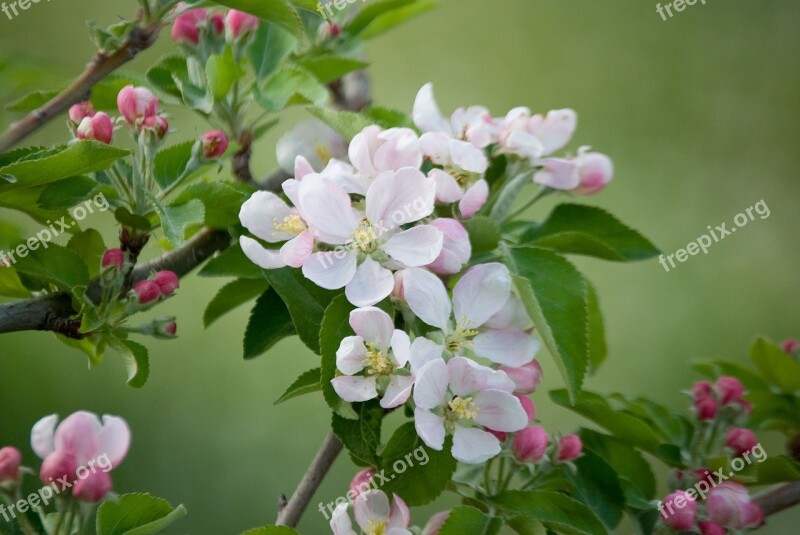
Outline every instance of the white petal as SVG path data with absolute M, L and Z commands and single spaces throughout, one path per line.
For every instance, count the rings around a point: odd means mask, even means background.
M 431 132 L 443 132 L 452 135 L 452 127 L 450 123 L 442 114 L 434 98 L 432 84 L 428 83 L 421 88 L 416 97 L 413 108 L 413 121 L 422 131 Z
M 571 109 L 563 109 L 559 110 L 551 110 L 542 121 L 540 116 L 536 116 L 531 119 L 530 130 L 541 142 L 545 156 L 562 148 L 569 142 L 573 135 L 577 126 L 577 115 L 575 111 Z
M 330 522 L 330 526 L 334 535 L 357 535 L 355 531 L 353 530 L 351 521 L 348 514 L 348 503 L 346 502 L 338 505 L 334 511 Z
M 393 535 L 394 531 L 400 529 L 396 533 L 406 531 L 406 533 L 410 533 L 405 528 L 410 524 L 410 512 L 408 507 L 404 501 L 399 496 L 395 494 L 392 499 L 392 503 L 390 509 L 389 521 L 387 525 L 390 530 L 387 535 Z
M 376 151 L 373 158 L 373 162 L 378 172 L 389 171 L 396 171 L 404 167 L 410 167 L 418 169 L 422 165 L 423 158 L 420 149 L 419 139 L 413 130 L 406 128 L 394 128 L 381 133 L 379 137 L 385 141 Z
M 31 433 L 31 448 L 42 460 L 54 451 L 54 433 L 58 418 L 57 414 L 52 414 L 41 419 L 34 424 Z
M 420 225 L 396 234 L 381 246 L 382 250 L 398 261 L 409 267 L 417 267 L 426 265 L 433 262 L 440 254 L 443 246 L 444 236 L 440 230 L 430 225 Z
M 377 138 L 381 130 L 379 126 L 372 125 L 365 128 L 351 140 L 349 147 L 349 158 L 355 168 L 363 175 L 369 177 L 373 177 L 378 174 L 374 168 L 372 158 L 375 151 L 382 142 Z
M 410 358 L 411 350 L 411 343 L 408 334 L 398 329 L 395 329 L 391 339 L 391 344 L 393 355 L 398 367 L 400 368 L 404 367 Z
M 390 513 L 390 506 L 388 498 L 382 491 L 376 490 L 371 490 L 360 494 L 356 501 L 354 506 L 356 521 L 362 530 L 366 530 L 371 523 L 375 523 L 384 522 L 388 520 Z
M 381 407 L 388 409 L 399 406 L 406 402 L 410 395 L 414 381 L 414 377 L 410 376 L 403 376 L 391 375 L 388 387 L 380 403 Z
M 486 390 L 477 394 L 473 400 L 478 411 L 475 422 L 492 430 L 506 432 L 516 432 L 526 427 L 529 422 L 527 414 L 518 398 L 509 393 L 496 390 Z
M 491 389 L 512 392 L 515 386 L 512 380 L 503 372 L 479 364 L 471 359 L 463 357 L 455 357 L 447 362 L 450 389 L 456 396 L 465 397 L 486 389 Z
M 299 181 L 305 176 L 315 172 L 312 166 L 308 160 L 302 155 L 298 155 L 295 159 L 294 168 L 294 178 Z
M 314 237 L 310 231 L 304 231 L 284 244 L 280 250 L 280 257 L 286 265 L 296 268 L 300 268 L 312 253 L 314 248 Z
M 511 330 L 489 330 L 477 335 L 473 341 L 473 350 L 478 357 L 486 358 L 496 363 L 514 367 L 519 367 L 532 361 L 540 345 L 539 341 L 523 331 Z
M 478 464 L 484 462 L 500 453 L 501 449 L 499 440 L 492 434 L 476 428 L 465 428 L 457 425 L 454 431 L 452 453 L 454 458 L 467 464 Z
M 363 362 L 367 354 L 367 350 L 364 344 L 364 339 L 359 336 L 348 336 L 342 340 L 336 354 L 336 360 L 337 368 L 343 373 L 347 375 L 353 375 L 364 369 Z
M 435 184 L 433 180 L 428 178 L 418 169 L 406 167 L 396 172 L 390 171 L 382 173 L 374 179 L 367 192 L 366 201 L 366 215 L 373 224 L 392 228 L 424 218 L 433 213 L 435 192 Z
M 511 279 L 509 271 L 502 263 L 488 263 L 479 265 L 469 269 L 454 287 L 453 294 L 453 305 L 456 321 L 466 328 L 476 328 L 484 323 L 504 306 L 510 295 Z
M 430 361 L 437 359 L 442 359 L 442 355 L 444 347 L 424 337 L 417 337 L 411 345 L 410 352 L 411 372 L 416 375 L 421 368 Z
M 577 164 L 574 160 L 561 159 L 555 158 L 549 158 L 540 161 L 545 168 L 535 173 L 533 179 L 535 183 L 559 190 L 572 190 L 580 185 L 580 176 Z
M 345 287 L 345 293 L 349 302 L 358 307 L 371 306 L 389 296 L 394 286 L 394 279 L 391 271 L 385 268 L 368 256 L 358 267 L 352 279 Z
M 291 201 L 295 208 L 299 210 L 299 191 L 300 181 L 296 179 L 289 179 L 284 181 L 281 185 L 281 187 L 287 197 Z
M 349 164 L 335 159 L 331 159 L 327 166 L 320 174 L 322 177 L 332 181 L 348 193 L 365 195 L 370 181 L 364 175 L 358 174 L 355 171 Z
M 449 381 L 448 367 L 442 358 L 428 363 L 421 368 L 417 374 L 415 383 L 414 394 L 414 400 L 417 407 L 424 409 L 431 409 L 440 406 L 444 403 Z
M 443 447 L 446 433 L 445 428 L 445 417 L 437 415 L 427 410 L 417 407 L 414 413 L 414 424 L 418 435 L 428 447 L 436 450 L 441 451 Z
M 303 265 L 302 270 L 304 276 L 323 288 L 333 290 L 342 288 L 352 280 L 356 271 L 357 255 L 355 251 L 347 251 L 342 250 L 333 252 L 320 252 L 312 254 Z
M 506 146 L 510 151 L 526 157 L 532 160 L 541 157 L 545 152 L 543 145 L 537 137 L 525 131 L 519 130 L 515 130 L 509 134 L 506 140 Z
M 438 202 L 445 203 L 451 203 L 459 201 L 464 196 L 464 191 L 458 183 L 455 178 L 439 169 L 434 169 L 430 171 L 429 175 L 435 182 L 435 197 Z
M 447 165 L 451 163 L 450 146 L 449 142 L 451 138 L 443 133 L 435 132 L 430 132 L 423 134 L 420 138 L 420 147 L 424 155 L 430 158 L 433 163 L 439 165 Z
M 281 242 L 293 238 L 296 234 L 275 229 L 275 220 L 282 223 L 285 218 L 290 217 L 293 213 L 289 206 L 279 197 L 273 193 L 265 191 L 257 191 L 241 206 L 239 217 L 241 224 L 257 237 L 271 243 Z
M 403 281 L 404 295 L 407 303 L 416 316 L 429 325 L 448 331 L 451 312 L 451 303 L 443 282 L 435 274 L 420 268 L 410 268 L 404 271 Z
M 488 198 L 489 192 L 488 184 L 484 179 L 480 179 L 467 190 L 462 198 L 459 202 L 459 209 L 463 218 L 467 219 L 471 218 L 474 214 L 484 206 Z
M 343 189 L 331 181 L 327 180 L 316 174 L 306 175 L 300 184 L 298 195 L 299 207 L 322 241 L 335 245 L 347 243 L 359 223 L 356 211 L 352 207 L 350 197 Z
M 457 166 L 466 171 L 474 173 L 483 173 L 487 170 L 489 163 L 487 158 L 484 152 L 476 147 L 471 143 L 458 140 L 450 140 L 449 144 L 453 162 Z
M 130 445 L 131 437 L 131 433 L 128 425 L 126 421 L 119 417 L 108 415 L 102 415 L 103 426 L 96 438 L 96 443 L 97 453 L 101 455 L 105 454 L 109 461 L 110 466 L 114 468 L 124 459 L 127 454 Z
M 267 249 L 257 241 L 247 236 L 240 236 L 239 242 L 242 250 L 246 257 L 255 264 L 264 269 L 275 269 L 287 266 L 282 258 L 279 250 Z
M 493 329 L 509 329 L 527 331 L 533 327 L 532 321 L 522 301 L 516 295 L 512 293 L 506 303 L 501 310 L 490 318 L 483 326 Z
M 364 402 L 376 398 L 378 395 L 376 388 L 376 377 L 348 376 L 340 376 L 331 380 L 331 384 L 338 395 L 344 400 L 350 402 Z
M 375 344 L 379 350 L 384 353 L 388 350 L 394 331 L 394 325 L 390 316 L 384 311 L 378 308 L 371 306 L 350 311 L 349 322 L 355 333 L 369 343 Z

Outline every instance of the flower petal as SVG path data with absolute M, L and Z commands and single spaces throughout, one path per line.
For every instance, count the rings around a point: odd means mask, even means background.
M 295 159 L 294 168 L 294 178 L 299 181 L 305 176 L 315 172 L 311 164 L 305 157 L 301 155 L 297 155 Z
M 58 418 L 57 414 L 53 414 L 42 418 L 34 424 L 31 433 L 31 448 L 42 460 L 55 450 L 54 441 L 54 433 Z
M 432 360 L 432 361 L 421 367 L 416 377 L 414 393 L 414 400 L 417 407 L 424 409 L 431 409 L 440 406 L 444 403 L 449 380 L 448 366 L 443 359 Z
M 287 265 L 296 268 L 300 268 L 312 253 L 314 248 L 314 239 L 313 234 L 309 231 L 304 231 L 284 244 L 280 250 L 280 258 Z
M 511 393 L 516 385 L 505 373 L 479 364 L 471 359 L 463 357 L 455 357 L 447 362 L 450 390 L 457 396 L 464 397 L 488 389 L 500 390 Z
M 460 168 L 469 172 L 483 174 L 488 168 L 489 162 L 484 152 L 468 142 L 453 139 L 449 141 L 449 147 L 453 163 Z
M 55 450 L 63 450 L 74 457 L 78 465 L 82 465 L 92 459 L 96 453 L 102 453 L 97 451 L 96 437 L 100 432 L 102 425 L 97 415 L 86 411 L 80 411 L 72 414 L 62 421 L 57 428 L 54 435 L 54 442 Z
M 459 203 L 459 209 L 463 217 L 467 219 L 471 218 L 474 214 L 484 206 L 488 198 L 489 190 L 488 184 L 483 178 L 471 186 L 465 193 Z
M 409 509 L 405 502 L 396 494 L 393 497 L 390 512 L 389 520 L 387 526 L 389 528 L 407 528 L 410 522 L 410 514 Z
M 426 83 L 419 91 L 414 102 L 412 115 L 415 125 L 423 131 L 430 132 L 443 132 L 452 135 L 452 127 L 450 123 L 442 114 L 435 100 L 433 92 L 433 87 L 431 83 Z
M 440 230 L 431 225 L 421 225 L 397 233 L 381 246 L 381 249 L 394 259 L 409 267 L 419 267 L 432 263 L 440 254 L 443 246 L 444 236 Z
M 461 200 L 464 194 L 463 190 L 454 177 L 447 173 L 439 169 L 434 169 L 429 172 L 429 177 L 433 179 L 435 183 L 435 197 L 438 202 L 445 203 L 452 203 Z
M 509 393 L 497 390 L 485 390 L 475 395 L 473 400 L 478 411 L 475 422 L 492 430 L 504 432 L 516 432 L 526 427 L 529 422 L 527 414 L 518 398 Z
M 424 337 L 417 337 L 411 345 L 410 352 L 411 372 L 416 375 L 421 368 L 427 363 L 437 359 L 442 359 L 442 355 L 444 347 Z
M 114 468 L 124 459 L 127 454 L 131 440 L 131 434 L 130 429 L 126 421 L 120 417 L 109 415 L 102 415 L 103 426 L 96 438 L 97 454 L 101 455 L 105 454 L 108 458 L 110 466 Z
M 472 349 L 478 357 L 486 358 L 496 363 L 514 367 L 519 367 L 532 361 L 540 346 L 540 342 L 530 335 L 522 331 L 512 330 L 488 330 L 478 335 L 473 341 Z
M 307 221 L 311 224 L 321 240 L 327 243 L 337 245 L 347 243 L 359 223 L 359 219 L 356 212 L 352 207 L 349 195 L 335 183 L 316 174 L 309 174 L 300 183 L 298 194 L 299 207 Z
M 384 353 L 387 352 L 395 330 L 393 321 L 389 315 L 384 311 L 378 308 L 372 306 L 369 306 L 351 311 L 349 318 L 350 325 L 358 336 L 362 337 L 365 342 L 375 344 L 379 350 Z
M 406 376 L 392 375 L 389 380 L 389 384 L 383 397 L 380 402 L 381 407 L 388 409 L 396 407 L 401 405 L 407 401 L 411 393 L 412 387 L 414 384 L 414 376 Z
M 268 249 L 261 245 L 258 241 L 246 236 L 240 236 L 239 241 L 242 251 L 249 260 L 263 269 L 275 269 L 287 266 L 281 255 L 279 250 L 272 249 Z
M 356 521 L 362 530 L 366 530 L 371 523 L 387 522 L 390 514 L 390 506 L 388 498 L 384 492 L 377 490 L 370 490 L 360 494 L 356 501 L 354 506 Z
M 578 171 L 577 163 L 573 160 L 554 158 L 549 158 L 539 161 L 544 168 L 534 174 L 533 179 L 535 183 L 559 190 L 570 190 L 574 189 L 580 185 L 580 175 Z
M 343 373 L 347 375 L 353 375 L 364 369 L 363 362 L 367 355 L 367 349 L 364 343 L 364 339 L 359 336 L 348 336 L 342 340 L 336 354 L 336 360 L 337 368 Z
M 331 384 L 338 395 L 344 400 L 350 402 L 364 402 L 376 398 L 378 395 L 376 388 L 376 377 L 350 376 L 340 376 L 331 380 Z
M 418 137 L 413 130 L 406 128 L 393 128 L 379 134 L 379 138 L 385 141 L 374 153 L 373 162 L 377 171 L 396 171 L 404 167 L 410 167 L 418 169 L 421 165 L 423 160 Z
M 577 115 L 575 111 L 571 109 L 562 109 L 558 110 L 550 110 L 545 118 L 540 115 L 532 117 L 529 126 L 529 131 L 540 140 L 543 150 L 543 155 L 548 155 L 562 148 L 569 142 L 573 135 L 577 126 Z
M 249 230 L 253 235 L 270 243 L 282 242 L 293 238 L 296 234 L 275 229 L 275 221 L 282 222 L 286 218 L 294 214 L 289 206 L 279 197 L 273 193 L 265 191 L 257 191 L 242 205 L 239 214 L 239 218 L 243 226 Z
M 357 535 L 353 529 L 351 520 L 348 514 L 348 503 L 346 502 L 338 505 L 332 514 L 330 526 L 334 535 Z
M 383 267 L 371 258 L 367 257 L 358 267 L 352 279 L 345 287 L 345 294 L 350 303 L 358 307 L 370 306 L 375 304 L 389 296 L 394 287 L 394 279 L 391 271 Z
M 376 125 L 372 125 L 365 128 L 352 139 L 348 151 L 350 161 L 360 174 L 370 177 L 374 177 L 378 174 L 373 165 L 372 156 L 382 142 L 377 138 L 381 131 L 380 127 Z
M 451 303 L 443 282 L 435 274 L 420 268 L 410 268 L 403 271 L 403 281 L 404 295 L 407 303 L 416 316 L 429 325 L 448 331 L 451 312 Z
M 366 215 L 373 224 L 392 228 L 424 218 L 433 213 L 435 192 L 435 183 L 416 168 L 405 167 L 397 171 L 386 171 L 374 179 L 367 192 L 366 199 Z
M 488 319 L 501 310 L 509 298 L 511 289 L 511 277 L 507 267 L 499 263 L 487 263 L 470 268 L 462 277 L 453 289 L 453 307 L 456 320 L 465 328 L 475 328 L 484 324 Z
M 500 453 L 501 449 L 499 440 L 492 434 L 476 428 L 467 428 L 457 425 L 454 431 L 452 453 L 454 458 L 467 464 L 478 464 L 484 462 Z
M 391 339 L 391 348 L 398 368 L 404 367 L 410 358 L 411 348 L 410 350 L 411 344 L 408 334 L 403 331 L 395 329 Z
M 443 447 L 446 433 L 445 428 L 445 420 L 444 416 L 439 416 L 425 409 L 417 407 L 414 413 L 414 424 L 418 435 L 428 447 L 441 452 Z
M 450 145 L 449 143 L 451 139 L 448 135 L 438 132 L 427 132 L 420 137 L 420 147 L 423 154 L 429 158 L 434 164 L 441 165 L 449 165 L 451 162 Z
M 516 295 L 512 293 L 503 308 L 490 318 L 483 326 L 493 329 L 510 329 L 523 331 L 527 331 L 533 327 L 532 321 L 522 301 Z
M 514 130 L 507 136 L 505 144 L 507 149 L 515 153 L 526 157 L 532 160 L 539 158 L 546 152 L 539 138 L 529 132 L 521 130 Z
M 302 270 L 304 276 L 322 288 L 332 290 L 339 289 L 347 285 L 353 278 L 356 272 L 357 255 L 355 251 L 346 251 L 342 250 L 334 252 L 320 252 L 312 254 L 303 265 Z

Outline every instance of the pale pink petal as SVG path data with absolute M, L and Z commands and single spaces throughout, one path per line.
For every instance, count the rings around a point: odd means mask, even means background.
M 428 522 L 425 526 L 423 530 L 421 535 L 438 535 L 439 532 L 450 514 L 450 511 L 444 511 L 436 514 L 430 518 Z
M 476 147 L 471 143 L 454 139 L 449 141 L 449 147 L 453 163 L 460 168 L 469 172 L 482 174 L 487 170 L 489 163 L 487 158 L 484 152 Z
M 442 359 L 442 355 L 444 347 L 424 337 L 417 337 L 411 345 L 409 362 L 410 360 L 412 374 L 417 374 L 420 369 L 426 364 L 436 359 Z
M 366 199 L 366 215 L 373 224 L 392 228 L 424 218 L 433 213 L 435 190 L 435 183 L 416 168 L 403 168 L 396 172 L 390 171 L 382 173 L 374 179 L 367 192 Z
M 357 535 L 357 533 L 353 530 L 352 523 L 348 514 L 348 503 L 345 502 L 337 506 L 334 511 L 330 522 L 330 526 L 334 535 Z
M 419 138 L 413 130 L 406 128 L 393 128 L 379 134 L 379 138 L 385 141 L 375 152 L 373 159 L 374 166 L 379 173 L 385 171 L 396 171 L 404 167 L 420 168 L 422 161 L 422 154 L 420 150 Z
M 577 115 L 575 111 L 571 109 L 561 109 L 548 112 L 546 118 L 542 119 L 541 115 L 534 116 L 531 120 L 529 126 L 529 131 L 539 139 L 543 148 L 543 154 L 548 155 L 562 148 L 570 141 L 577 127 Z
M 347 285 L 353 278 L 356 272 L 357 256 L 356 251 L 333 251 L 313 253 L 303 265 L 302 270 L 304 276 L 323 288 L 332 290 L 339 289 Z
M 297 155 L 295 159 L 294 168 L 294 178 L 299 181 L 305 176 L 315 172 L 312 166 L 309 162 L 305 157 L 301 155 Z
M 473 399 L 478 412 L 475 422 L 492 430 L 504 432 L 516 432 L 526 427 L 529 422 L 529 418 L 518 398 L 509 393 L 497 390 L 485 390 L 475 395 Z
M 398 329 L 395 329 L 391 339 L 391 348 L 398 368 L 403 368 L 410 359 L 411 349 L 411 344 L 410 339 L 407 333 Z
M 441 253 L 444 237 L 443 233 L 435 227 L 430 225 L 420 225 L 393 235 L 389 240 L 382 245 L 381 249 L 394 259 L 409 267 L 419 267 L 432 263 Z
M 294 214 L 288 205 L 274 193 L 263 191 L 257 191 L 242 205 L 239 214 L 239 218 L 243 226 L 257 237 L 271 243 L 281 242 L 293 238 L 296 234 L 276 229 L 275 222 L 283 223 L 284 219 Z
M 312 253 L 314 248 L 314 239 L 313 234 L 309 231 L 304 231 L 296 237 L 285 243 L 280 250 L 280 256 L 286 265 L 296 268 L 300 268 Z
M 263 246 L 257 241 L 247 236 L 240 236 L 239 241 L 241 249 L 247 258 L 255 264 L 264 269 L 275 269 L 284 267 L 288 264 L 282 258 L 279 250 L 268 249 Z
M 301 181 L 291 178 L 284 181 L 281 185 L 283 192 L 295 207 L 298 211 L 298 212 L 302 214 L 298 208 L 299 204 L 299 190 L 300 182 Z
M 378 395 L 376 388 L 376 377 L 350 376 L 340 376 L 331 380 L 331 384 L 338 395 L 344 400 L 350 402 L 364 402 L 376 398 Z
M 354 194 L 365 195 L 369 184 L 368 178 L 364 175 L 358 174 L 354 171 L 353 167 L 346 163 L 335 159 L 331 159 L 326 167 L 320 174 L 322 177 L 332 181 L 338 185 L 346 192 Z
M 353 375 L 364 369 L 364 360 L 367 355 L 367 349 L 365 346 L 363 337 L 358 336 L 348 336 L 342 340 L 336 354 L 336 360 L 337 368 L 343 373 L 347 375 Z
M 450 137 L 440 132 L 430 132 L 423 134 L 420 138 L 420 147 L 424 155 L 431 159 L 434 164 L 441 165 L 448 165 L 451 163 L 450 144 Z
M 435 197 L 438 202 L 445 203 L 452 203 L 461 200 L 464 194 L 463 190 L 454 177 L 439 169 L 434 169 L 429 172 L 429 177 L 433 179 L 435 183 Z
M 445 420 L 444 416 L 439 416 L 433 413 L 428 410 L 417 407 L 414 413 L 414 424 L 418 435 L 428 447 L 438 451 L 442 450 L 446 434 L 445 427 Z
M 58 418 L 57 414 L 53 414 L 42 418 L 34 424 L 31 433 L 31 448 L 42 460 L 55 450 L 54 441 L 54 433 Z
M 403 281 L 404 295 L 407 303 L 416 316 L 429 325 L 448 331 L 451 312 L 451 303 L 443 282 L 435 274 L 420 268 L 410 268 L 404 271 Z
M 499 440 L 492 434 L 477 428 L 465 428 L 456 424 L 453 439 L 452 455 L 457 460 L 469 464 L 478 464 L 484 462 L 500 453 L 501 449 Z
M 394 287 L 394 279 L 391 271 L 383 267 L 368 256 L 358 267 L 352 279 L 345 287 L 345 294 L 349 302 L 358 307 L 364 307 L 374 305 L 390 295 Z
M 479 364 L 471 359 L 463 357 L 455 357 L 447 362 L 448 373 L 450 390 L 459 397 L 465 397 L 486 389 L 491 389 L 512 392 L 516 386 L 512 380 L 503 372 Z
M 128 425 L 126 421 L 119 417 L 108 415 L 103 415 L 103 426 L 96 438 L 96 455 L 101 455 L 105 454 L 110 462 L 111 467 L 115 468 L 126 457 L 131 441 L 131 433 Z
M 379 126 L 372 125 L 365 128 L 351 140 L 348 151 L 350 160 L 354 167 L 362 174 L 368 177 L 373 177 L 378 174 L 374 168 L 372 156 L 382 142 L 377 138 L 381 130 Z
M 413 107 L 413 120 L 416 126 L 426 132 L 443 132 L 453 136 L 451 124 L 442 114 L 434 98 L 432 84 L 428 83 L 421 88 L 416 97 Z
M 78 465 L 82 465 L 92 459 L 97 452 L 96 438 L 102 427 L 100 420 L 95 414 L 84 411 L 80 411 L 70 415 L 59 424 L 54 434 L 54 445 L 56 450 L 62 450 L 74 456 Z
M 409 509 L 405 502 L 396 494 L 393 496 L 389 519 L 387 526 L 389 528 L 407 528 L 410 522 L 410 514 Z
M 511 277 L 507 267 L 499 263 L 479 264 L 469 269 L 454 287 L 453 294 L 453 305 L 456 321 L 464 327 L 469 328 L 475 328 L 484 324 L 489 318 L 502 309 L 510 295 L 511 285 Z
M 460 272 L 463 265 L 467 263 L 470 259 L 472 254 L 471 245 L 468 233 L 462 224 L 455 219 L 443 218 L 438 218 L 428 224 L 437 228 L 444 234 L 444 239 L 440 255 L 430 264 L 426 266 L 429 270 L 442 274 L 455 274 Z
M 488 198 L 489 192 L 488 184 L 484 179 L 480 179 L 467 190 L 462 198 L 459 202 L 459 207 L 462 217 L 469 219 L 479 210 L 484 206 Z
M 489 319 L 483 326 L 493 329 L 509 329 L 527 331 L 533 327 L 532 321 L 526 310 L 524 305 L 520 299 L 512 293 L 503 308 Z
M 349 195 L 338 185 L 315 174 L 311 174 L 306 176 L 300 184 L 298 193 L 299 207 L 322 241 L 335 245 L 347 243 L 351 238 L 353 232 L 359 224 L 359 219 L 356 212 L 352 207 Z
M 577 164 L 574 160 L 551 158 L 540 160 L 540 164 L 544 166 L 544 169 L 537 171 L 534 175 L 533 179 L 535 183 L 559 190 L 572 190 L 579 186 L 580 182 L 580 177 Z
M 351 311 L 349 318 L 349 322 L 356 334 L 363 338 L 365 342 L 375 344 L 379 351 L 386 353 L 390 345 L 394 331 L 394 324 L 390 316 L 384 311 L 378 308 L 372 306 L 369 306 Z
M 413 535 L 412 532 L 407 529 L 403 528 L 389 528 L 389 529 L 386 533 L 386 535 Z
M 507 136 L 505 145 L 507 149 L 515 153 L 533 160 L 542 156 L 545 152 L 544 148 L 539 138 L 528 132 L 520 130 L 514 130 Z
M 414 384 L 414 376 L 404 376 L 392 375 L 389 380 L 389 383 L 385 393 L 380 403 L 381 407 L 388 409 L 396 407 L 401 405 L 407 401 L 411 393 L 412 388 Z
M 440 406 L 444 403 L 449 381 L 448 366 L 443 359 L 439 359 L 430 361 L 419 369 L 416 378 L 414 392 L 414 401 L 417 407 L 424 409 L 431 409 Z
M 472 349 L 478 357 L 485 358 L 499 364 L 514 367 L 519 367 L 532 361 L 540 345 L 539 341 L 523 331 L 513 330 L 489 330 L 479 334 L 473 341 Z
M 388 498 L 382 491 L 376 490 L 370 490 L 360 494 L 355 503 L 354 508 L 356 521 L 363 531 L 367 529 L 371 523 L 387 522 L 390 514 L 390 506 Z

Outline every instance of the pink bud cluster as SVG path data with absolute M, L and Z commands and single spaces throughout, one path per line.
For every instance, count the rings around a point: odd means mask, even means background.
M 733 377 L 719 377 L 714 385 L 707 381 L 699 381 L 692 387 L 693 404 L 695 413 L 698 419 L 702 421 L 714 420 L 717 416 L 720 408 L 727 407 L 749 414 L 752 410 L 752 405 L 743 398 L 744 388 L 740 381 Z
M 71 122 L 77 125 L 75 132 L 78 139 L 85 140 L 95 140 L 106 144 L 110 144 L 113 136 L 114 127 L 110 117 L 105 112 L 95 112 L 90 102 L 83 102 L 72 106 L 68 112 Z
M 229 41 L 235 43 L 248 38 L 253 35 L 261 23 L 257 17 L 238 10 L 229 10 L 227 14 L 210 12 L 209 10 L 200 8 L 188 9 L 186 4 L 180 3 L 174 12 L 178 14 L 174 20 L 171 35 L 174 43 L 195 47 L 200 46 L 205 36 L 216 38 L 226 35 Z
M 152 132 L 159 140 L 163 138 L 169 129 L 169 125 L 165 116 L 159 113 L 159 102 L 157 97 L 147 88 L 128 85 L 122 89 L 118 95 L 117 102 L 119 111 L 126 122 L 139 132 Z
M 705 503 L 705 511 L 699 509 L 695 495 L 682 490 L 678 490 L 666 496 L 659 505 L 662 520 L 665 525 L 678 532 L 698 531 L 703 535 L 724 535 L 726 530 L 738 531 L 759 526 L 763 521 L 764 513 L 760 506 L 753 502 L 746 488 L 740 484 L 726 481 L 714 486 L 708 493 Z
M 140 305 L 148 305 L 162 298 L 166 298 L 172 296 L 179 287 L 179 280 L 177 275 L 171 271 L 160 271 L 154 275 L 152 279 L 141 280 L 134 284 L 132 292 L 135 294 L 137 301 Z

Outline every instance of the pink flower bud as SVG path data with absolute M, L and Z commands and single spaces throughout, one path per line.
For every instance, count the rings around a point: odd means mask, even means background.
M 154 132 L 159 140 L 163 139 L 169 129 L 169 124 L 165 116 L 161 115 L 156 115 L 145 118 L 142 124 L 142 129 L 150 130 Z
M 171 32 L 171 36 L 173 41 L 178 44 L 188 44 L 197 45 L 199 42 L 199 33 L 197 25 L 192 17 L 188 17 L 184 14 L 177 17 L 174 20 Z
M 659 504 L 659 511 L 664 524 L 677 531 L 687 531 L 691 529 L 694 523 L 697 510 L 697 503 L 685 491 L 679 490 L 665 497 L 662 504 Z
M 716 486 L 709 492 L 706 502 L 708 516 L 710 520 L 730 529 L 739 530 L 743 528 L 759 525 L 763 519 L 763 512 L 758 505 L 752 502 L 747 490 L 743 485 L 726 481 Z
M 19 474 L 19 469 L 22 458 L 20 451 L 13 447 L 8 446 L 0 449 L 0 483 L 7 481 L 17 481 Z
M 452 274 L 459 273 L 464 265 L 469 261 L 472 253 L 468 232 L 461 223 L 455 219 L 445 218 L 439 218 L 428 223 L 442 232 L 444 236 L 442 249 L 440 254 L 432 263 L 427 266 L 431 271 L 441 274 Z
M 177 324 L 174 320 L 164 327 L 164 333 L 169 336 L 174 337 L 176 336 L 177 330 Z
M 125 254 L 121 249 L 117 248 L 113 248 L 105 251 L 103 254 L 101 262 L 101 267 L 105 269 L 107 268 L 114 267 L 118 269 L 122 269 L 125 259 Z
M 698 381 L 693 385 L 692 392 L 694 399 L 699 399 L 704 397 L 708 397 L 713 395 L 713 387 L 709 381 Z
M 172 296 L 179 287 L 180 284 L 178 276 L 172 271 L 159 271 L 153 279 L 160 289 L 161 294 L 165 296 Z
M 576 459 L 581 455 L 583 446 L 580 438 L 576 435 L 567 435 L 560 439 L 557 456 L 559 461 L 564 462 L 572 461 Z
M 109 473 L 102 471 L 89 472 L 85 479 L 79 479 L 75 484 L 72 491 L 75 498 L 83 502 L 96 503 L 103 499 L 112 488 L 112 483 Z
M 135 124 L 140 120 L 156 115 L 158 108 L 158 99 L 147 89 L 143 87 L 136 87 L 129 85 L 122 89 L 118 95 L 117 102 L 120 113 L 128 123 Z
M 507 432 L 493 430 L 488 428 L 484 428 L 484 430 L 495 436 L 501 443 L 503 443 L 507 440 L 508 436 Z
M 707 521 L 701 522 L 698 525 L 701 535 L 725 535 L 725 529 L 721 525 L 711 521 Z
M 92 117 L 96 114 L 90 101 L 86 101 L 81 103 L 75 104 L 69 108 L 68 114 L 70 119 L 73 123 L 78 124 L 86 117 Z
M 319 26 L 319 36 L 323 38 L 335 38 L 339 36 L 341 32 L 341 28 L 338 24 L 326 22 Z
M 225 15 L 221 13 L 213 13 L 210 18 L 210 23 L 211 27 L 217 35 L 222 35 L 225 30 Z
M 756 436 L 751 430 L 743 428 L 732 428 L 727 433 L 725 441 L 725 445 L 732 450 L 736 456 L 740 456 L 749 451 L 758 444 Z
M 245 12 L 234 10 L 230 10 L 227 15 L 226 20 L 229 36 L 234 40 L 238 39 L 243 36 L 247 36 L 255 32 L 258 27 L 260 22 L 258 18 Z
M 514 434 L 514 436 L 511 447 L 513 454 L 518 461 L 524 463 L 536 463 L 544 456 L 548 443 L 548 435 L 542 426 L 530 426 Z
M 77 467 L 76 461 L 72 455 L 62 449 L 56 450 L 49 454 L 44 460 L 41 466 L 39 475 L 42 483 L 46 485 L 59 479 L 64 478 L 71 482 L 74 477 Z
M 719 377 L 716 382 L 716 388 L 719 393 L 722 405 L 726 405 L 738 401 L 744 392 L 744 388 L 740 381 L 733 377 Z
M 136 282 L 133 286 L 133 291 L 137 297 L 138 303 L 143 305 L 151 303 L 157 300 L 161 297 L 162 293 L 161 289 L 157 283 L 151 280 L 143 280 Z
M 613 164 L 610 158 L 604 154 L 598 153 L 588 152 L 581 155 L 578 172 L 580 179 L 580 184 L 574 191 L 574 193 L 584 195 L 592 195 L 597 193 L 604 189 L 609 184 L 613 177 Z
M 532 400 L 528 397 L 524 395 L 516 395 L 520 402 L 527 415 L 529 420 L 529 424 L 532 424 L 536 418 L 536 411 L 535 406 Z
M 350 483 L 349 490 L 354 499 L 363 493 L 371 489 L 372 480 L 375 475 L 375 470 L 371 468 L 367 468 L 360 471 L 356 474 Z
M 718 408 L 716 400 L 711 397 L 704 397 L 695 400 L 694 405 L 697 417 L 701 421 L 713 420 L 716 416 Z
M 391 293 L 391 298 L 398 301 L 405 302 L 404 289 L 404 270 L 399 270 L 394 273 L 394 285 L 393 289 Z
M 502 366 L 499 369 L 507 374 L 511 380 L 516 384 L 514 393 L 519 394 L 530 394 L 536 391 L 541 380 L 542 374 L 541 366 L 538 361 L 534 360 L 529 363 L 517 368 Z
M 95 140 L 107 144 L 111 142 L 113 135 L 113 124 L 109 116 L 105 112 L 100 112 L 91 117 L 84 117 L 77 128 L 76 133 L 77 137 L 82 140 Z
M 791 354 L 795 353 L 800 347 L 800 342 L 796 339 L 791 339 L 783 342 L 781 345 L 782 348 L 786 353 Z
M 221 157 L 227 149 L 228 145 L 228 139 L 222 131 L 217 130 L 204 133 L 201 140 L 204 155 L 206 159 L 212 160 Z

